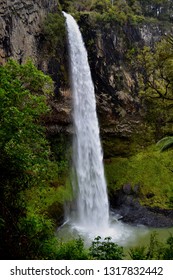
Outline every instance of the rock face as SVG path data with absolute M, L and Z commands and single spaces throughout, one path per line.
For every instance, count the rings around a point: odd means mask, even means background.
M 113 211 L 117 214 L 121 216 L 121 220 L 129 224 L 138 225 L 142 224 L 147 226 L 156 228 L 163 227 L 172 227 L 173 225 L 173 210 L 164 209 L 149 207 L 142 206 L 139 202 L 138 196 L 134 193 L 130 193 L 126 191 L 123 189 L 124 190 L 119 190 L 115 196 L 111 200 L 111 206 L 113 207 Z
M 113 22 L 107 22 L 106 24 L 102 22 L 96 23 L 87 15 L 85 14 L 80 17 L 79 23 L 88 52 L 89 59 L 91 70 L 96 92 L 97 108 L 103 143 L 104 154 L 107 158 L 124 152 L 132 141 L 132 137 L 137 134 L 142 133 L 140 139 L 146 134 L 145 127 L 143 120 L 143 109 L 138 98 L 138 87 L 136 74 L 133 68 L 133 61 L 129 59 L 129 54 L 137 47 L 141 47 L 144 45 L 151 45 L 156 41 L 167 31 L 162 24 L 149 24 L 131 25 L 129 22 L 123 25 Z M 51 116 L 45 121 L 48 131 L 51 135 L 55 135 L 61 132 L 69 134 L 72 133 L 71 116 L 72 108 L 68 82 L 66 86 L 62 87 L 61 79 L 62 67 L 68 74 L 68 63 L 64 64 L 67 60 L 67 52 L 62 53 L 58 49 L 56 56 L 52 57 L 44 44 L 43 24 L 44 20 L 49 12 L 55 12 L 58 0 L 0 0 L 0 64 L 3 64 L 10 56 L 22 63 L 31 58 L 39 68 L 53 77 L 56 87 L 56 99 L 49 101 L 53 110 Z M 120 141 L 123 149 L 116 145 Z M 66 45 L 63 50 L 67 50 Z
M 89 61 L 96 93 L 97 109 L 101 131 L 102 140 L 105 158 L 117 155 L 127 154 L 129 143 L 132 143 L 132 139 L 136 134 L 140 139 L 144 137 L 144 142 L 146 142 L 146 127 L 143 119 L 144 111 L 140 103 L 138 96 L 138 90 L 137 75 L 134 70 L 132 61 L 129 54 L 137 48 L 141 48 L 145 45 L 152 45 L 161 38 L 161 36 L 167 32 L 167 28 L 162 24 L 145 23 L 138 25 L 111 23 L 104 24 L 103 22 L 95 23 L 87 13 L 80 16 L 79 24 L 88 52 Z M 58 124 L 57 118 L 52 117 L 47 124 L 49 131 L 54 134 L 58 133 L 62 130 L 69 132 L 73 131 L 70 124 L 71 114 L 71 102 L 69 102 L 69 95 L 65 99 L 63 92 L 69 92 L 68 86 L 66 89 L 59 88 L 59 96 L 62 96 L 57 103 L 58 106 L 54 106 L 54 115 L 61 115 L 61 124 Z M 59 109 L 64 107 L 65 111 Z M 118 143 L 121 142 L 121 149 Z M 139 142 L 143 145 L 142 141 Z
M 133 25 L 129 23 L 122 25 L 114 22 L 102 23 L 93 23 L 91 19 L 88 15 L 84 15 L 80 20 L 79 24 L 81 26 L 85 42 L 87 46 L 93 79 L 95 86 L 97 96 L 98 112 L 102 124 L 101 128 L 103 133 L 120 135 L 128 138 L 135 130 L 139 130 L 143 113 L 138 96 L 138 91 L 137 74 L 134 69 L 134 63 L 132 54 L 137 48 L 141 48 L 145 45 L 152 46 L 154 42 L 158 41 L 167 31 L 167 27 L 162 23 L 144 23 Z
M 39 43 L 40 45 L 42 27 L 45 16 L 56 8 L 57 2 L 56 0 L 48 1 L 50 0 L 36 0 L 38 1 L 30 0 L 0 0 L 0 64 L 2 64 L 8 59 L 6 58 L 12 57 L 21 63 L 25 61 L 30 57 L 37 65 L 39 54 Z
M 49 73 L 53 78 L 56 85 L 56 90 L 59 86 L 59 80 L 57 77 L 58 72 L 60 72 L 58 59 L 52 58 L 46 45 L 43 30 L 44 21 L 49 13 L 58 11 L 58 1 L 56 0 L 0 0 L 0 64 L 4 64 L 8 58 L 12 58 L 16 60 L 20 63 L 24 63 L 27 59 L 31 59 L 38 67 L 46 73 Z M 50 104 L 52 108 L 52 113 L 46 121 L 47 126 L 50 134 L 55 134 L 66 131 L 69 133 L 71 122 L 71 106 L 69 103 L 69 98 L 64 98 L 64 92 L 62 89 L 58 100 L 51 100 Z
M 154 42 L 158 41 L 170 28 L 162 23 L 144 23 L 133 25 L 129 23 L 124 25 L 113 22 L 98 22 L 93 20 L 87 13 L 80 17 L 79 23 L 88 52 L 88 56 L 96 92 L 97 106 L 97 111 L 99 119 L 104 155 L 107 158 L 118 155 L 127 155 L 129 150 L 133 150 L 129 145 L 137 146 L 139 142 L 141 147 L 147 143 L 151 143 L 151 137 L 147 131 L 144 119 L 145 112 L 140 102 L 138 95 L 139 87 L 133 59 L 131 55 L 137 48 L 141 48 L 145 45 L 152 46 Z M 136 143 L 133 143 L 134 138 L 141 140 Z
M 47 128 L 47 130 L 50 136 L 55 136 L 58 134 L 70 135 L 73 133 L 72 120 L 72 100 L 71 93 L 69 89 L 66 90 L 60 89 L 58 99 L 54 98 L 53 97 L 50 101 L 49 99 L 49 105 L 51 106 L 52 110 L 50 114 L 45 120 L 45 124 Z

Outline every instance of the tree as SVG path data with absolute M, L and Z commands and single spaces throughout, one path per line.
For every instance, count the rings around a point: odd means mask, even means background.
M 137 59 L 137 63 L 136 72 L 138 73 L 139 89 L 140 95 L 144 106 L 146 110 L 147 114 L 146 116 L 149 122 L 155 126 L 156 136 L 156 140 L 162 138 L 166 133 L 166 125 L 168 122 L 171 124 L 173 120 L 173 114 L 172 110 L 173 106 L 173 45 L 171 36 L 167 36 L 157 43 L 155 45 L 153 48 L 145 46 L 139 54 Z M 161 132 L 162 128 L 164 131 Z
M 0 168 L 9 172 L 8 176 L 18 170 L 25 171 L 34 169 L 33 167 L 37 162 L 39 156 L 40 157 L 47 159 L 49 152 L 46 141 L 43 136 L 44 134 L 44 129 L 41 125 L 41 116 L 49 111 L 49 107 L 47 106 L 46 95 L 53 92 L 53 84 L 50 78 L 35 68 L 31 62 L 28 62 L 24 65 L 20 65 L 13 61 L 9 61 L 5 66 L 0 66 L 0 113 L 1 117 L 0 130 L 0 147 L 1 153 Z
M 162 39 L 159 43 L 157 43 L 153 51 L 150 47 L 145 47 L 142 51 L 138 56 L 139 70 L 141 74 L 140 75 L 141 81 L 140 85 L 141 89 L 141 94 L 144 94 L 153 99 L 160 99 L 164 100 L 173 101 L 173 46 L 171 37 Z
M 43 116 L 48 113 L 50 109 L 47 104 L 48 95 L 53 94 L 53 83 L 50 77 L 46 76 L 33 65 L 30 61 L 23 65 L 19 65 L 16 61 L 11 60 L 4 66 L 0 66 L 0 115 L 1 119 L 0 126 L 0 222 L 0 255 L 4 258 L 23 258 L 24 256 L 29 258 L 40 257 L 44 249 L 43 243 L 48 241 L 49 237 L 53 231 L 52 222 L 45 219 L 38 213 L 38 209 L 27 210 L 28 197 L 23 191 L 33 189 L 38 189 L 38 195 L 40 195 L 39 190 L 46 188 L 57 176 L 57 165 L 49 160 L 50 154 L 50 149 L 45 136 L 45 129 L 41 124 Z M 42 242 L 42 248 L 38 241 Z

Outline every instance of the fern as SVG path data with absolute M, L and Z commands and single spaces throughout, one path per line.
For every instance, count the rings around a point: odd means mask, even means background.
M 157 146 L 160 146 L 160 151 L 162 152 L 166 150 L 167 150 L 173 146 L 173 136 L 168 136 L 163 138 L 157 142 Z

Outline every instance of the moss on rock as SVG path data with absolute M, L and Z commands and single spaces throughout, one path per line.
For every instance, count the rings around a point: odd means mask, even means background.
M 117 190 L 122 189 L 124 185 L 130 184 L 132 190 L 134 190 L 135 186 L 140 186 L 140 190 L 138 191 L 137 195 L 141 204 L 147 206 L 154 207 L 158 207 L 166 209 L 172 209 L 173 207 L 172 199 L 173 195 L 173 184 L 172 180 L 173 164 L 172 158 L 173 154 L 172 150 L 162 153 L 154 147 L 152 146 L 128 158 L 116 157 L 118 158 L 112 158 L 109 162 L 105 163 L 105 168 L 109 191 L 110 195 L 115 194 Z

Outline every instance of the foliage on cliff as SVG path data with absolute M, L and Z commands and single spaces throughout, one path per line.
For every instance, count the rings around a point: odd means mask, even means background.
M 132 194 L 136 187 L 139 190 L 137 195 L 143 205 L 154 207 L 157 207 L 171 209 L 173 208 L 173 195 L 172 172 L 173 168 L 172 159 L 173 152 L 172 149 L 161 154 L 159 147 L 155 146 L 152 146 L 128 158 L 122 158 L 118 157 L 113 159 L 107 164 L 105 166 L 107 180 L 110 193 L 114 193 L 115 189 L 120 189 L 124 186 L 127 185 L 131 186 Z
M 89 0 L 85 1 L 81 0 L 60 0 L 60 3 L 63 9 L 71 13 L 75 13 L 76 11 L 83 12 L 90 12 L 90 13 L 94 12 L 102 15 L 102 20 L 109 19 L 113 19 L 116 21 L 125 22 L 129 21 L 133 22 L 137 22 L 141 21 L 145 17 L 150 18 L 154 18 L 158 20 L 165 20 L 169 21 L 172 20 L 172 10 L 173 12 L 172 4 L 170 0 L 144 0 L 146 1 L 138 0 L 129 0 L 125 1 L 119 0 Z
M 144 47 L 143 50 L 139 51 L 137 58 L 136 71 L 138 72 L 139 90 L 139 95 L 140 93 L 142 103 L 147 112 L 146 117 L 149 124 L 153 126 L 155 131 L 156 140 L 157 142 L 160 138 L 168 133 L 171 133 L 173 120 L 173 114 L 172 110 L 173 106 L 173 40 L 171 36 L 165 36 L 161 41 L 157 43 L 152 47 Z
M 164 102 L 165 101 L 173 101 L 173 37 L 166 37 L 159 42 L 155 44 L 154 49 L 148 47 L 144 47 L 143 51 L 138 55 L 139 71 L 142 74 L 140 75 L 141 81 L 141 94 L 145 95 L 151 99 L 160 99 Z
M 63 13 L 49 13 L 44 23 L 43 30 L 45 36 L 48 43 L 48 47 L 50 48 L 49 53 L 50 51 L 54 52 L 56 48 L 60 49 L 64 47 L 65 41 L 65 19 L 62 14 Z

